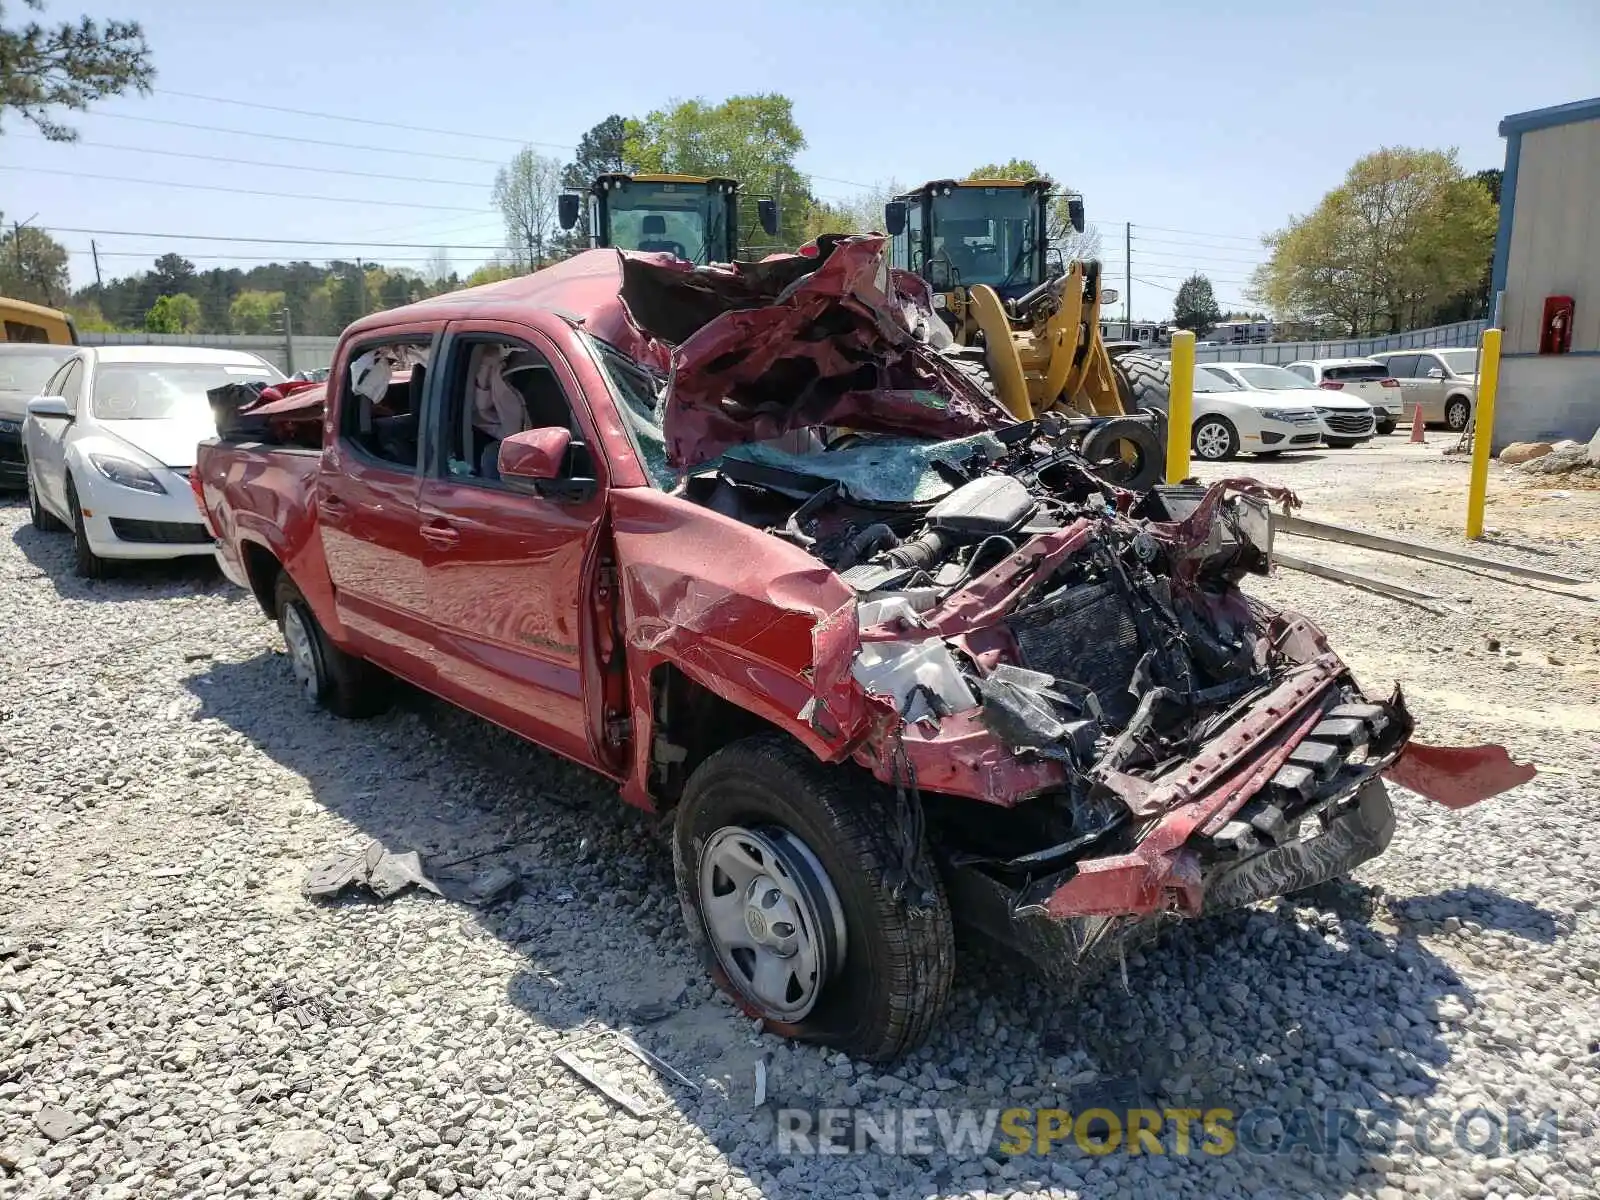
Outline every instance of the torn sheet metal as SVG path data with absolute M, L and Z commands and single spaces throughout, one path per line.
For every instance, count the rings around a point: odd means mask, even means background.
M 808 274 L 785 262 L 733 268 L 735 279 L 704 274 L 654 277 L 649 285 L 631 280 L 628 295 L 650 288 L 678 291 L 701 300 L 719 287 L 729 306 L 677 343 L 662 421 L 670 461 L 675 467 L 706 462 L 733 445 L 771 440 L 798 429 L 821 426 L 939 438 L 962 437 L 1008 426 L 1013 420 L 993 397 L 914 335 L 890 289 L 886 238 L 866 236 L 841 240 Z M 659 332 L 636 306 L 632 306 L 642 328 Z
M 671 1104 L 670 1095 L 652 1102 L 628 1090 L 609 1073 L 586 1062 L 578 1056 L 577 1051 L 595 1046 L 614 1044 L 665 1081 L 695 1093 L 700 1092 L 700 1085 L 666 1061 L 644 1047 L 626 1033 L 614 1030 L 602 1030 L 567 1040 L 555 1054 L 556 1059 L 572 1073 L 636 1119 L 643 1119 L 666 1110 Z
M 1536 776 L 1533 765 L 1515 762 L 1503 746 L 1439 747 L 1420 743 L 1413 740 L 1386 772 L 1386 776 L 1401 786 L 1451 809 L 1465 808 L 1527 782 Z

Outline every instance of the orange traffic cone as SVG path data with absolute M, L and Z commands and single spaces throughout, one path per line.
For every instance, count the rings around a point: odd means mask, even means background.
M 1409 442 L 1413 444 L 1425 444 L 1424 424 L 1422 413 L 1422 406 L 1419 401 L 1415 408 Z

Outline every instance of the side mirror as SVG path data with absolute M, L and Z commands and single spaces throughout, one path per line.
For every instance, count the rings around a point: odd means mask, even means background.
M 1427 374 L 1427 378 L 1434 379 L 1444 379 L 1444 373 L 1441 368 L 1435 367 L 1428 370 Z
M 1083 198 L 1075 195 L 1068 197 L 1067 205 L 1069 222 L 1074 231 L 1081 234 L 1085 227 L 1085 214 Z
M 1063 255 L 1059 247 L 1051 246 L 1046 250 L 1047 268 L 1047 277 L 1053 279 L 1063 277 L 1066 273 L 1066 267 Z
M 568 192 L 560 195 L 558 199 L 558 216 L 561 229 L 570 231 L 578 223 L 581 198 L 578 194 Z
M 763 198 L 757 200 L 757 207 L 758 221 L 764 232 L 771 236 L 775 236 L 778 231 L 778 208 L 775 200 L 768 198 Z
M 891 201 L 886 204 L 884 209 L 885 231 L 891 236 L 899 236 L 904 233 L 907 222 L 907 204 L 903 201 Z
M 501 440 L 497 457 L 498 468 L 502 479 L 537 483 L 559 479 L 571 441 L 570 431 L 562 427 L 545 427 L 519 432 Z
M 932 288 L 936 291 L 948 291 L 952 285 L 952 268 L 947 258 L 941 257 L 930 260 L 927 264 L 925 270 L 925 277 Z
M 72 414 L 64 397 L 58 396 L 37 396 L 27 401 L 27 413 L 42 420 L 72 420 Z

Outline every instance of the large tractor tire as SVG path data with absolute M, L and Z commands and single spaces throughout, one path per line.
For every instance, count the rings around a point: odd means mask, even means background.
M 1170 362 L 1139 352 L 1125 352 L 1110 357 L 1123 407 L 1125 412 L 1148 411 L 1168 412 L 1170 389 Z

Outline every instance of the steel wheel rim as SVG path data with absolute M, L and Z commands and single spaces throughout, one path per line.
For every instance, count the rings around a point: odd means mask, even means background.
M 1447 422 L 1451 431 L 1459 431 L 1467 425 L 1467 414 L 1468 410 L 1466 405 L 1457 402 L 1451 404 L 1447 411 Z
M 309 630 L 297 606 L 291 604 L 284 613 L 283 631 L 295 679 L 308 699 L 314 702 L 320 689 L 314 648 Z
M 1226 429 L 1214 422 L 1205 423 L 1196 431 L 1195 440 L 1197 450 L 1202 458 L 1215 459 L 1225 454 L 1231 441 Z
M 727 825 L 708 837 L 700 857 L 699 902 L 707 935 L 721 966 L 735 987 L 766 1015 L 791 1023 L 809 1015 L 845 954 L 845 926 L 838 896 L 816 856 L 794 835 L 776 826 L 753 829 Z

